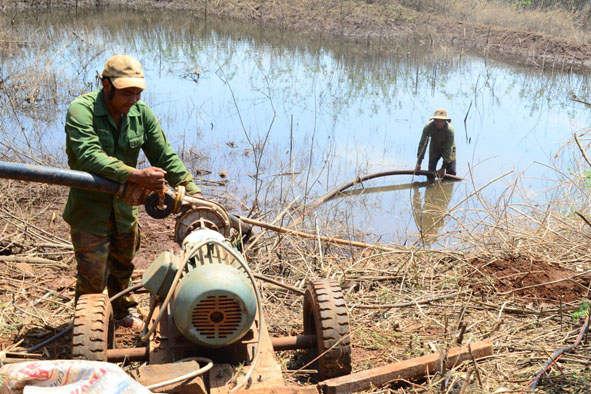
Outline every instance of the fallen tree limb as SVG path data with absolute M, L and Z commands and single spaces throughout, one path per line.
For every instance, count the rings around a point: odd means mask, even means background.
M 414 306 L 418 304 L 426 304 L 435 301 L 448 298 L 454 297 L 460 294 L 460 292 L 453 292 L 445 295 L 437 296 L 432 297 L 421 300 L 413 301 L 404 303 L 392 304 L 370 305 L 360 305 L 354 306 L 351 308 L 368 309 L 383 309 L 398 308 Z
M 67 246 L 71 245 L 70 242 L 51 233 L 41 228 L 34 225 L 4 209 L 0 208 L 0 212 L 11 217 L 24 225 L 25 225 L 25 228 L 32 228 L 45 235 L 38 234 L 34 234 L 39 238 L 49 240 L 51 243 L 51 239 L 57 240 Z
M 254 273 L 253 272 L 253 276 L 258 279 L 274 284 L 280 287 L 293 292 L 302 296 L 306 293 L 302 290 L 288 285 L 281 282 L 260 274 Z
M 0 256 L 0 262 L 24 262 L 32 264 L 41 264 L 54 265 L 61 268 L 68 268 L 69 266 L 65 264 L 52 260 L 39 257 L 23 256 Z
M 319 236 L 283 227 L 273 225 L 253 219 L 239 216 L 237 218 L 241 221 L 248 224 L 277 231 L 277 232 L 291 234 L 299 237 L 311 239 L 320 239 L 320 241 L 335 244 L 350 246 L 361 248 L 378 249 L 384 251 L 399 252 L 403 252 L 403 250 L 394 248 L 360 242 L 323 236 Z
M 505 313 L 521 314 L 543 316 L 542 315 L 560 314 L 564 312 L 571 312 L 579 309 L 578 305 L 561 309 L 542 309 L 538 311 L 509 307 L 504 307 L 502 311 Z M 499 305 L 493 305 L 479 301 L 473 300 L 474 303 L 484 308 L 492 310 L 499 310 Z M 472 305 L 470 308 L 480 308 Z

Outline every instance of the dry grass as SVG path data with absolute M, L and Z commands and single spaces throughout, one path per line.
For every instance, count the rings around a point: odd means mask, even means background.
M 63 194 L 53 188 L 43 185 L 26 185 L 16 182 L 2 182 L 3 193 L 0 202 L 0 218 L 2 230 L 0 234 L 0 285 L 3 290 L 0 299 L 0 337 L 8 339 L 27 337 L 32 342 L 54 333 L 57 328 L 71 319 L 74 305 L 70 291 L 74 281 L 74 273 L 72 264 L 73 256 L 66 227 L 60 217 L 63 198 Z
M 448 12 L 452 18 L 467 21 L 471 23 L 504 28 L 511 30 L 522 30 L 565 39 L 580 44 L 588 44 L 591 37 L 581 24 L 582 17 L 577 13 L 558 8 L 522 10 L 517 8 L 506 2 L 479 0 L 462 1 L 450 2 Z
M 463 1 L 445 0 L 430 1 L 426 0 L 401 0 L 399 3 L 415 11 L 444 17 L 454 21 L 459 21 L 465 24 L 472 24 L 490 26 L 494 28 L 502 28 L 515 31 L 525 31 L 533 33 L 537 33 L 560 38 L 581 44 L 589 43 L 588 9 L 584 8 L 580 10 L 569 8 L 562 2 L 553 2 L 556 4 L 543 7 L 535 7 L 536 2 L 530 6 L 518 6 L 518 2 L 511 2 L 495 0 L 467 0 Z

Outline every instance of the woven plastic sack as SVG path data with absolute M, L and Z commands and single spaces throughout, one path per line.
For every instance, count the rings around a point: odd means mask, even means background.
M 37 394 L 41 393 L 62 394 L 139 394 L 151 392 L 130 377 L 117 365 L 104 362 L 77 360 L 50 360 L 48 361 L 33 361 L 6 365 L 0 368 L 0 394 Z

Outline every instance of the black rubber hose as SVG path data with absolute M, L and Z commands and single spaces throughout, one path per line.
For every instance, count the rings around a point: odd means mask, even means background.
M 579 334 L 574 344 L 560 349 L 554 352 L 544 365 L 541 370 L 536 373 L 532 381 L 526 390 L 530 388 L 533 392 L 536 389 L 542 378 L 552 366 L 564 353 L 573 351 L 577 347 L 581 341 L 584 335 L 587 331 L 589 327 L 590 321 L 590 315 L 588 314 L 584 324 L 580 330 Z
M 338 194 L 355 185 L 371 179 L 388 176 L 403 175 L 418 175 L 435 177 L 435 172 L 422 170 L 417 171 L 409 169 L 407 170 L 394 170 L 369 174 L 363 176 L 359 176 L 353 180 L 336 187 L 319 198 L 313 203 L 304 208 L 304 212 L 294 220 L 291 226 L 297 225 L 303 218 L 307 214 L 320 205 L 329 200 Z M 463 178 L 452 175 L 446 174 L 442 180 L 457 181 L 463 181 Z
M 44 166 L 0 161 L 0 178 L 12 179 L 73 187 L 74 188 L 114 194 L 118 192 L 122 185 L 118 183 L 97 175 L 86 172 L 59 168 Z

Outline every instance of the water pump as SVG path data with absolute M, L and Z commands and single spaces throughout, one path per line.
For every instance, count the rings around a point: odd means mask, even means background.
M 180 278 L 171 299 L 172 316 L 176 327 L 185 338 L 197 345 L 216 348 L 229 345 L 240 339 L 247 333 L 255 318 L 257 305 L 255 289 L 247 273 L 247 261 L 219 231 L 220 227 L 225 231 L 224 218 L 220 211 L 206 207 L 186 211 L 177 222 L 176 237 L 182 246 L 182 253 L 178 257 L 167 251 L 161 253 L 143 274 L 143 285 L 153 296 L 164 297 L 170 292 L 175 276 Z M 179 268 L 183 271 L 179 276 Z

